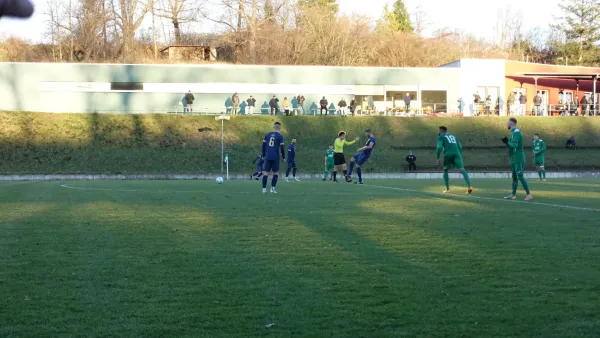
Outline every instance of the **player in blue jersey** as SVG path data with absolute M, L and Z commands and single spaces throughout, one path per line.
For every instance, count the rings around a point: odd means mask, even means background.
M 374 134 L 370 129 L 365 129 L 365 135 L 368 139 L 364 147 L 363 147 L 358 150 L 360 153 L 356 155 L 351 158 L 349 171 L 347 177 L 346 175 L 346 180 L 348 183 L 352 182 L 352 178 L 351 178 L 354 166 L 356 165 L 357 169 L 358 182 L 355 184 L 363 184 L 361 166 L 368 161 L 371 156 L 376 144 L 376 140 Z
M 289 175 L 292 170 L 292 172 L 294 181 L 300 181 L 296 176 L 297 169 L 295 160 L 296 144 L 296 139 L 292 139 L 290 144 L 287 148 L 288 155 L 287 156 L 287 161 L 286 182 L 289 182 Z
M 252 180 L 254 177 L 256 180 L 260 180 L 258 179 L 264 174 L 262 173 L 263 169 L 264 159 L 259 155 L 254 159 L 253 164 L 256 163 L 256 171 L 250 176 L 250 180 Z
M 285 159 L 285 155 L 284 136 L 280 133 L 281 125 L 279 122 L 275 122 L 273 126 L 273 131 L 265 135 L 262 146 L 262 150 L 261 157 L 264 159 L 262 184 L 263 188 L 263 193 L 267 192 L 266 188 L 270 171 L 273 175 L 270 192 L 276 194 L 276 186 L 278 179 L 280 165 L 280 161 Z

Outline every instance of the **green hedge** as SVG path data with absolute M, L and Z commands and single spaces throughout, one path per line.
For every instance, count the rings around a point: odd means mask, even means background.
M 105 174 L 124 173 L 215 173 L 220 169 L 220 123 L 211 116 L 99 114 L 57 114 L 10 112 L 0 112 L 0 173 L 94 173 Z M 362 132 L 367 127 L 375 131 L 378 141 L 373 159 L 366 167 L 366 171 L 404 171 L 404 158 L 408 149 L 413 149 L 418 158 L 418 164 L 425 169 L 433 169 L 435 162 L 434 148 L 438 126 L 444 124 L 460 139 L 466 148 L 464 158 L 468 168 L 495 170 L 506 168 L 507 150 L 502 148 L 499 140 L 508 133 L 505 126 L 506 118 L 457 118 L 327 117 L 236 117 L 225 123 L 225 147 L 230 156 L 232 172 L 248 172 L 253 170 L 252 160 L 259 153 L 262 139 L 275 120 L 283 122 L 283 132 L 288 142 L 293 137 L 298 139 L 297 163 L 301 172 L 321 172 L 323 153 L 339 131 L 344 129 L 351 137 L 359 135 L 364 139 Z M 526 146 L 531 147 L 530 137 L 538 132 L 551 148 L 547 155 L 547 165 L 550 169 L 561 168 L 589 169 L 600 166 L 600 118 L 580 117 L 529 118 L 520 119 L 520 127 L 527 138 Z M 575 136 L 578 144 L 588 148 L 579 150 L 565 150 L 564 145 L 568 136 Z M 346 149 L 347 154 L 353 154 L 358 146 L 351 146 Z

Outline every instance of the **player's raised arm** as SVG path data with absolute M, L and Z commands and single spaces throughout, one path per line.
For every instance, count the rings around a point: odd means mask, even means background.
M 359 139 L 357 136 L 353 141 L 348 141 L 344 139 L 343 143 L 345 144 L 343 145 L 352 145 L 356 143 Z

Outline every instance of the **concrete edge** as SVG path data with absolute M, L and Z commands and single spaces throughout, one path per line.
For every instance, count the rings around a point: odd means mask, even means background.
M 115 175 L 91 174 L 44 175 L 0 175 L 0 181 L 65 181 L 88 180 L 209 180 L 214 179 L 223 175 L 215 174 L 139 174 L 125 175 L 121 174 Z M 442 172 L 433 172 L 431 173 L 366 173 L 362 175 L 366 179 L 442 179 Z M 553 179 L 578 178 L 600 178 L 600 172 L 547 172 L 547 178 Z M 510 172 L 469 172 L 470 177 L 474 179 L 506 179 L 511 177 Z M 301 174 L 297 177 L 302 180 L 315 180 L 322 179 L 323 174 Z M 228 176 L 230 180 L 248 180 L 250 175 L 238 174 Z M 535 179 L 538 177 L 536 172 L 526 172 L 526 177 L 530 179 Z M 462 178 L 462 175 L 453 172 L 450 176 L 455 179 Z

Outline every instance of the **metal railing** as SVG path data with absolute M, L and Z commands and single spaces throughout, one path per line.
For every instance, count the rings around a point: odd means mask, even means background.
M 508 115 L 515 116 L 524 116 L 528 115 L 535 116 L 600 116 L 599 106 L 590 104 L 582 105 L 566 103 L 568 104 L 546 104 L 538 105 L 532 104 L 528 105 L 515 105 L 511 107 L 508 107 Z
M 481 102 L 477 103 L 472 104 L 474 116 L 499 116 L 500 114 L 500 108 L 498 104 Z

